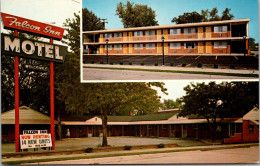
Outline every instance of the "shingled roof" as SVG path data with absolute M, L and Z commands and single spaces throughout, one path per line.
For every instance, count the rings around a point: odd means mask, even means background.
M 154 121 L 163 120 L 167 120 L 171 117 L 177 114 L 177 112 L 173 113 L 156 114 L 145 115 L 133 116 L 108 116 L 108 122 L 127 122 L 144 121 Z
M 43 114 L 26 106 L 22 106 L 20 107 L 19 108 L 19 123 L 22 124 L 50 124 L 51 121 L 49 116 Z M 8 111 L 1 114 L 1 123 L 4 124 L 15 124 L 15 109 Z M 56 124 L 56 121 L 55 122 Z

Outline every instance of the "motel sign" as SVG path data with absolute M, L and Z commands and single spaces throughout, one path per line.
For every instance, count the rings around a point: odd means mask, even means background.
M 53 39 L 57 40 L 61 40 L 63 36 L 64 29 L 59 27 L 28 19 L 20 17 L 5 13 L 1 13 L 1 16 L 5 29 L 14 30 L 14 36 L 9 35 L 5 34 L 1 34 L 1 54 L 5 55 L 14 56 L 15 99 L 15 138 L 16 152 L 18 152 L 22 149 L 32 148 L 39 147 L 52 147 L 52 150 L 55 150 L 54 113 L 54 62 L 64 63 L 67 47 L 61 45 L 53 44 Z M 28 134 L 34 131 L 25 131 L 26 134 L 20 135 L 19 118 L 19 57 L 27 58 L 32 59 L 44 61 L 50 61 L 50 100 L 51 124 L 50 128 L 51 134 L 44 133 L 38 134 Z M 24 32 L 42 37 L 46 37 L 50 39 L 50 43 L 34 40 L 21 38 L 17 36 L 19 32 Z

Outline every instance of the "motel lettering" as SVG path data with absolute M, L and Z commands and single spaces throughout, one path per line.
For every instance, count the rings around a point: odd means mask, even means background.
M 2 50 L 3 54 L 6 54 L 15 56 L 15 55 L 27 58 L 31 58 L 39 60 L 53 61 L 57 62 L 61 62 L 63 63 L 66 53 L 66 47 L 64 46 L 48 43 L 37 41 L 36 41 L 29 39 L 22 39 L 18 37 L 14 37 L 7 35 L 2 35 Z

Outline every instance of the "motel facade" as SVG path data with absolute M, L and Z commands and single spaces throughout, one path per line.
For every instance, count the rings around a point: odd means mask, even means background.
M 198 56 L 196 55 L 212 56 L 240 56 L 249 55 L 250 53 L 248 49 L 248 42 L 249 36 L 248 27 L 250 19 L 236 19 L 232 20 L 218 21 L 209 22 L 193 23 L 158 26 L 128 28 L 105 30 L 87 31 L 83 32 L 83 49 L 84 47 L 83 56 L 92 55 L 107 55 L 105 54 L 114 55 L 163 55 L 161 54 L 172 56 L 189 55 Z
M 172 111 L 148 115 L 131 116 L 108 116 L 108 136 L 111 137 L 124 136 L 147 137 L 165 137 L 189 139 L 211 139 L 211 134 L 206 119 L 202 119 L 189 117 L 178 117 L 179 110 L 172 110 Z M 258 108 L 254 108 L 242 117 L 234 118 L 225 118 L 219 126 L 217 131 L 217 135 L 216 139 L 222 140 L 225 143 L 259 142 L 259 115 Z M 81 117 L 81 119 L 71 118 L 61 118 L 61 123 L 63 138 L 66 138 L 66 134 L 69 129 L 70 133 L 70 138 L 91 137 L 99 137 L 103 135 L 102 126 L 102 119 L 98 116 L 94 116 L 86 118 Z M 20 107 L 20 117 L 20 135 L 23 130 L 46 130 L 50 131 L 50 119 L 49 117 L 27 107 L 24 106 Z M 14 109 L 1 114 L 2 124 L 2 142 L 9 142 L 14 140 Z M 55 121 L 55 131 L 57 136 L 57 121 Z

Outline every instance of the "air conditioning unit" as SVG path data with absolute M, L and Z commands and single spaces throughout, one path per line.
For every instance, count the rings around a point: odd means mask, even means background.
M 139 40 L 139 38 L 136 39 Z
M 152 50 L 147 51 L 150 53 L 152 53 Z
M 152 40 L 152 37 L 149 37 L 149 40 Z
M 222 34 L 218 34 L 218 37 L 222 37 Z
M 191 53 L 192 51 L 193 50 L 188 50 L 188 53 Z
M 118 38 L 116 38 L 116 41 L 120 41 L 120 39 Z
M 219 53 L 223 53 L 223 50 L 219 50 Z
M 175 39 L 178 37 L 174 36 L 174 40 Z
M 188 35 L 188 38 L 192 38 L 192 35 Z
M 119 51 L 116 52 L 119 53 Z
M 140 50 L 138 50 L 137 53 L 140 53 Z
M 174 50 L 174 53 L 177 53 L 177 50 Z

